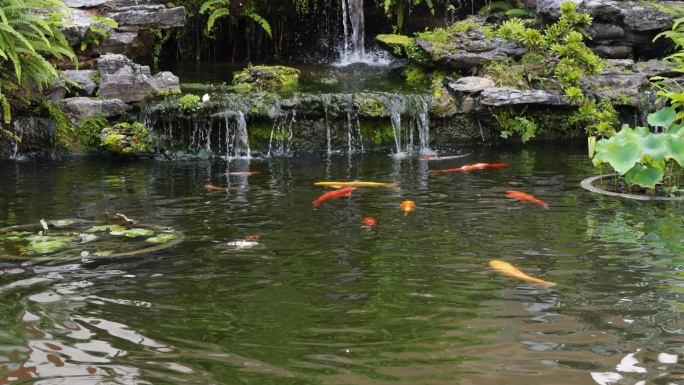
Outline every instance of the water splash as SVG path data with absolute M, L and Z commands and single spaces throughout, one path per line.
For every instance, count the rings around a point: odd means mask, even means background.
M 326 95 L 322 95 L 322 98 L 325 115 L 325 119 L 327 139 L 327 153 L 330 154 L 331 152 L 331 138 L 329 118 L 328 114 L 328 110 L 331 104 L 332 100 L 332 95 L 330 94 L 324 94 Z
M 389 66 L 395 61 L 385 50 L 374 50 L 367 53 L 364 42 L 365 36 L 365 24 L 363 6 L 363 0 L 341 0 L 342 8 L 343 40 L 342 46 L 339 49 L 340 60 L 333 65 L 338 66 L 346 66 L 356 63 L 362 63 L 371 66 Z
M 250 155 L 250 147 L 249 145 L 247 127 L 245 117 L 242 111 L 238 111 L 237 128 L 235 131 L 235 137 L 234 141 L 235 153 L 236 156 L 243 156 L 249 159 Z

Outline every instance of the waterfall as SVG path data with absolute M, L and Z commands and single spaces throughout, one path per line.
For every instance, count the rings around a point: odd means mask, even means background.
M 667 100 L 664 96 L 657 104 L 656 101 L 661 97 L 658 96 L 656 91 L 644 91 L 640 96 L 641 125 L 645 127 L 649 127 L 647 118 L 649 114 L 659 110 L 667 106 Z M 637 124 L 635 116 L 635 127 Z
M 363 6 L 363 0 L 342 0 L 342 14 L 343 24 L 344 44 L 342 48 L 340 64 L 347 64 L 364 61 L 366 59 L 365 54 L 364 40 L 365 36 L 365 30 Z M 348 23 L 351 24 L 351 35 L 349 32 Z
M 327 139 L 327 153 L 330 154 L 331 152 L 331 139 L 330 126 L 328 114 L 328 109 L 332 101 L 332 95 L 330 94 L 324 94 L 326 95 L 322 95 L 322 98 L 325 115 L 325 119 Z
M 389 95 L 383 99 L 384 103 L 386 107 L 390 114 L 391 121 L 396 148 L 397 152 L 395 153 L 398 155 L 403 154 L 402 147 L 402 137 L 401 114 L 403 111 L 403 104 L 400 95 L 392 95 L 395 97 L 390 97 Z
M 435 153 L 430 148 L 429 118 L 428 113 L 428 108 L 429 108 L 427 100 L 418 98 L 417 102 L 419 107 L 416 120 L 416 123 L 419 135 L 420 143 L 420 150 L 421 154 L 426 155 Z
M 250 151 L 246 121 L 243 112 L 238 110 L 237 129 L 235 135 L 234 145 L 235 149 L 235 156 L 244 156 L 249 159 L 250 155 Z
M 273 155 L 278 156 L 287 156 L 291 155 L 290 145 L 294 135 L 294 126 L 296 126 L 296 110 L 292 110 L 292 117 L 288 120 L 289 115 L 287 112 L 282 119 L 276 118 L 272 127 L 269 142 L 269 149 L 267 155 L 269 157 Z

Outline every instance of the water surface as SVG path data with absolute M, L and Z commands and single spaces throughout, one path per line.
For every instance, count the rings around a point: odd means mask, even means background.
M 396 160 L 387 153 L 338 154 L 311 153 L 285 158 L 217 160 L 185 163 L 79 158 L 50 161 L 0 163 L 0 223 L 3 227 L 66 218 L 100 221 L 103 210 L 125 214 L 148 224 L 170 226 L 183 232 L 186 240 L 172 249 L 133 258 L 110 260 L 0 261 L 0 382 L 50 383 L 209 384 L 676 384 L 684 382 L 683 366 L 677 362 L 684 353 L 681 269 L 684 206 L 672 203 L 648 206 L 596 196 L 581 189 L 578 182 L 594 172 L 583 144 L 557 146 L 442 149 L 441 154 L 472 153 L 468 158 L 426 163 L 416 156 Z M 396 182 L 397 188 L 358 188 L 352 195 L 312 207 L 312 202 L 329 189 L 312 185 L 318 181 L 353 181 Z M 487 268 L 490 260 L 504 260 L 532 275 L 558 284 L 547 290 L 505 277 Z M 510 163 L 511 167 L 462 173 L 433 174 L 429 169 L 452 168 L 479 162 Z M 520 190 L 548 203 L 549 208 L 505 198 L 505 190 Z M 228 244 L 258 234 L 260 246 L 240 249 Z M 404 216 L 399 203 L 414 200 L 417 208 Z M 252 170 L 261 172 L 250 176 L 225 176 L 221 173 Z M 230 192 L 206 190 L 206 184 L 238 189 Z M 378 220 L 372 229 L 364 225 L 365 216 Z

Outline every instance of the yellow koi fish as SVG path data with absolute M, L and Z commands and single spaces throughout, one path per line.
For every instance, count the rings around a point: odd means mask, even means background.
M 525 274 L 521 271 L 515 268 L 511 264 L 502 261 L 494 260 L 489 263 L 490 267 L 510 277 L 519 279 L 538 284 L 545 287 L 551 287 L 556 285 L 555 283 L 549 282 L 536 278 L 531 277 Z
M 329 186 L 334 188 L 351 187 L 377 187 L 382 186 L 386 187 L 393 188 L 397 187 L 396 184 L 390 183 L 363 182 L 317 182 L 313 184 L 316 185 Z

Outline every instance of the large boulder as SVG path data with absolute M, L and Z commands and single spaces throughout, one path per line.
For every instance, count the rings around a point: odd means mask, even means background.
M 481 94 L 482 97 L 480 102 L 485 105 L 492 106 L 516 105 L 525 104 L 553 105 L 557 106 L 568 105 L 570 104 L 564 96 L 557 92 L 549 90 L 521 90 L 505 87 L 498 88 L 488 88 L 483 90 Z
M 105 100 L 96 100 L 85 97 L 78 97 L 76 98 L 69 98 L 58 101 L 59 106 L 67 115 L 71 122 L 75 126 L 80 126 L 81 118 L 85 118 L 105 114 L 111 116 L 119 115 L 131 109 L 133 107 L 117 99 Z
M 160 72 L 152 77 L 149 66 L 142 66 L 135 63 L 123 55 L 103 55 L 98 60 L 98 66 L 101 76 L 99 97 L 105 99 L 119 99 L 124 102 L 136 102 L 141 100 L 155 91 L 162 92 L 166 92 L 176 90 L 180 90 L 180 83 L 178 77 L 169 72 Z
M 458 69 L 468 69 L 481 66 L 492 61 L 503 61 L 507 59 L 507 54 L 498 46 L 486 38 L 483 32 L 480 28 L 473 27 L 463 31 L 458 31 L 452 32 L 452 37 L 448 39 L 446 43 L 428 40 L 418 37 L 415 38 L 416 45 L 423 51 L 436 66 L 453 68 Z
M 585 76 L 581 78 L 582 88 L 588 93 L 599 99 L 608 99 L 620 101 L 625 104 L 632 104 L 637 103 L 637 98 L 641 91 L 650 87 L 650 83 L 644 73 L 638 72 L 627 72 L 612 68 L 605 68 L 599 75 L 591 76 Z

